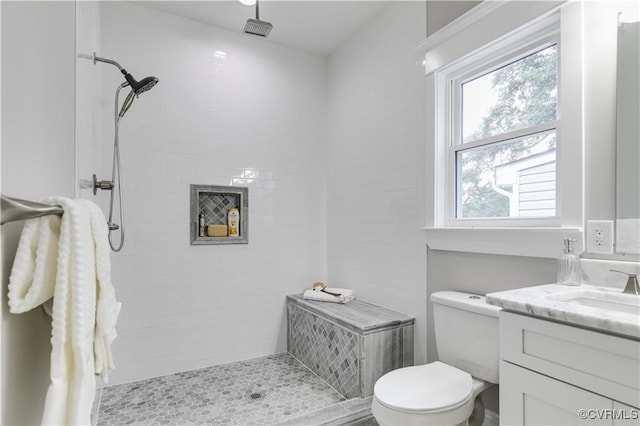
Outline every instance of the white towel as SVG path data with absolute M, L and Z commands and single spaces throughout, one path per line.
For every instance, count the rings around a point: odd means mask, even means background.
M 64 213 L 63 217 L 48 216 L 28 221 L 25 225 L 20 240 L 9 282 L 9 305 L 12 313 L 21 313 L 34 308 L 53 297 L 52 326 L 51 382 L 46 396 L 43 424 L 89 424 L 92 405 L 95 394 L 95 374 L 100 374 L 106 382 L 108 369 L 112 368 L 110 345 L 116 335 L 115 327 L 120 308 L 110 278 L 110 262 L 106 221 L 99 207 L 88 200 L 72 200 L 61 197 L 51 197 L 44 202 L 63 206 Z
M 341 303 L 343 304 L 355 299 L 355 291 L 347 289 L 339 288 L 328 288 L 328 287 L 324 290 L 334 293 L 340 294 L 340 296 L 334 296 L 330 294 L 324 292 L 311 290 L 306 290 L 303 295 L 304 299 L 320 301 L 337 303 Z

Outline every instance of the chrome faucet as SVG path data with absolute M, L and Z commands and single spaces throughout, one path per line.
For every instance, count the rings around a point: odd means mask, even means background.
M 628 276 L 628 280 L 624 289 L 623 292 L 624 293 L 640 295 L 640 286 L 637 278 L 637 274 L 631 274 L 626 272 L 615 270 L 609 270 L 612 272 L 616 272 L 624 274 Z

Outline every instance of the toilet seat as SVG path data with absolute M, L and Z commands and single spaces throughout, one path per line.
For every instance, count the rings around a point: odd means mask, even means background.
M 374 389 L 374 396 L 381 405 L 391 410 L 409 413 L 434 413 L 451 410 L 466 404 L 473 398 L 472 375 L 452 366 L 437 361 L 426 365 L 401 368 L 390 372 L 381 377 L 376 383 Z

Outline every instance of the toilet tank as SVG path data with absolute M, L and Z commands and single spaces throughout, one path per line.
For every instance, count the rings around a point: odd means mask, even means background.
M 447 291 L 433 293 L 430 299 L 433 304 L 433 308 L 436 344 L 439 360 L 462 370 L 477 378 L 493 383 L 498 383 L 499 375 L 499 330 L 498 315 L 501 308 L 486 304 L 485 297 L 467 293 Z

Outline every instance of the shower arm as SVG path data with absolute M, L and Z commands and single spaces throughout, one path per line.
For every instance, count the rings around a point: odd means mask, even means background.
M 93 54 L 93 60 L 95 65 L 97 61 L 98 62 L 101 62 L 111 64 L 115 66 L 119 69 L 121 73 L 126 75 L 127 71 L 117 62 L 113 60 L 96 56 L 95 51 Z
M 96 54 L 94 51 L 93 56 L 94 66 L 97 62 L 101 62 L 111 64 L 117 67 L 127 80 L 120 85 L 120 89 L 131 85 L 130 84 L 128 78 L 130 76 L 126 70 L 117 62 L 113 60 L 96 56 Z M 128 109 L 133 101 L 133 92 L 126 97 L 124 102 L 123 107 L 120 114 L 120 119 Z

